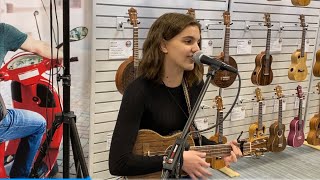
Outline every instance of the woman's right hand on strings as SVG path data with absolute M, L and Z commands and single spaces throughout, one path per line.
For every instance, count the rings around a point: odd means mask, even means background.
M 210 163 L 208 163 L 205 161 L 206 153 L 204 153 L 196 151 L 184 151 L 183 156 L 183 163 L 182 170 L 188 174 L 192 179 L 206 179 L 212 175 L 209 171 Z

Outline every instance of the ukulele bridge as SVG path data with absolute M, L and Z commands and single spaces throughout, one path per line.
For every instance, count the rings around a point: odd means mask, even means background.
M 298 72 L 304 72 L 304 70 L 302 69 L 298 69 Z
M 230 80 L 230 76 L 225 76 L 221 77 L 222 82 L 223 81 L 226 81 Z

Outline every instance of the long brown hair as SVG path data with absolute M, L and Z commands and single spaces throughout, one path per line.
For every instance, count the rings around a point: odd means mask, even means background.
M 175 13 L 166 13 L 159 17 L 152 25 L 149 31 L 146 39 L 143 45 L 143 54 L 142 59 L 139 65 L 139 74 L 145 78 L 153 80 L 157 82 L 162 82 L 162 78 L 164 71 L 164 60 L 165 54 L 161 50 L 161 42 L 164 40 L 168 41 L 173 38 L 181 32 L 188 26 L 196 26 L 199 28 L 199 32 L 201 32 L 201 26 L 194 18 L 190 16 L 185 14 Z M 203 66 L 195 63 L 193 71 L 184 71 L 184 77 L 187 81 L 187 85 L 191 86 L 195 83 L 201 82 L 203 75 Z

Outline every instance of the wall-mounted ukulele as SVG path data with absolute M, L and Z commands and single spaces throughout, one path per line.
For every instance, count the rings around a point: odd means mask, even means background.
M 264 17 L 265 21 L 265 26 L 268 28 L 267 33 L 266 49 L 265 52 L 262 52 L 256 56 L 255 62 L 256 66 L 252 74 L 251 79 L 252 83 L 256 85 L 260 85 L 263 86 L 268 85 L 272 82 L 273 78 L 273 73 L 271 67 L 272 59 L 273 59 L 271 55 L 270 54 L 270 47 L 271 31 L 271 27 L 272 27 L 270 19 L 270 15 L 269 13 L 265 13 Z
M 223 13 L 225 28 L 225 32 L 224 47 L 223 51 L 218 58 L 218 59 L 231 66 L 237 69 L 237 64 L 235 60 L 230 56 L 229 55 L 229 51 L 230 31 L 230 0 L 229 1 L 228 6 L 228 10 Z M 224 70 L 219 70 L 215 72 L 215 75 L 213 80 L 211 80 L 211 83 L 221 88 L 225 88 L 228 87 L 233 84 L 237 76 L 237 74 Z
M 215 101 L 216 101 L 217 109 L 217 114 L 216 125 L 217 123 L 216 131 L 215 135 L 210 137 L 209 139 L 212 141 L 216 142 L 218 144 L 223 144 L 227 143 L 227 139 L 223 134 L 223 122 L 221 122 L 223 119 L 223 104 L 222 97 L 220 96 L 216 96 Z M 226 166 L 224 161 L 221 157 L 218 157 L 214 158 L 210 158 L 211 162 L 209 160 L 209 163 L 211 163 L 211 167 L 215 169 L 220 169 Z M 208 160 L 207 161 L 208 163 Z
M 307 136 L 307 140 L 308 144 L 315 145 L 320 145 L 320 96 L 319 98 L 319 109 L 318 114 L 316 114 L 311 118 L 309 126 L 310 130 Z M 317 82 L 318 94 L 320 95 L 320 81 L 318 84 Z
M 301 81 L 305 80 L 307 76 L 308 72 L 307 66 L 306 64 L 307 58 L 307 54 L 305 51 L 305 43 L 306 33 L 307 27 L 305 23 L 305 17 L 304 15 L 300 15 L 301 26 L 303 30 L 302 30 L 301 49 L 296 50 L 291 56 L 291 64 L 288 71 L 288 76 L 290 80 Z
M 256 140 L 263 139 L 265 138 L 265 129 L 266 129 L 262 122 L 262 118 L 263 98 L 261 93 L 261 89 L 260 88 L 256 88 L 255 93 L 256 93 L 256 97 L 259 104 L 258 121 L 254 123 L 249 126 L 249 142 L 252 142 Z
M 302 120 L 302 111 L 303 101 L 304 97 L 303 96 L 302 88 L 299 84 L 297 87 L 297 96 L 299 99 L 299 109 L 298 116 L 293 119 L 290 124 L 290 129 L 289 134 L 287 140 L 288 145 L 295 147 L 297 147 L 301 146 L 304 142 L 305 139 L 303 130 L 304 128 L 304 120 Z
M 284 150 L 286 148 L 287 142 L 284 134 L 285 130 L 285 126 L 286 125 L 282 124 L 282 99 L 283 95 L 282 94 L 282 90 L 281 86 L 277 86 L 275 90 L 279 100 L 278 120 L 279 121 L 276 121 L 269 127 L 270 135 L 268 143 L 268 147 L 269 151 L 276 152 L 280 152 Z
M 138 74 L 139 59 L 138 38 L 138 26 L 137 13 L 136 9 L 132 8 L 128 9 L 130 20 L 131 25 L 133 25 L 133 56 L 131 56 L 120 65 L 116 73 L 115 80 L 116 86 L 118 90 L 121 94 L 123 94 L 125 90 L 130 83 L 137 78 Z
M 311 0 L 291 0 L 292 4 L 296 6 L 308 6 L 310 4 Z
M 319 49 L 316 53 L 316 61 L 313 67 L 313 75 L 316 77 L 320 77 L 320 51 Z
M 196 19 L 195 14 L 195 10 L 193 8 L 189 8 L 187 14 L 194 18 L 195 19 Z M 200 70 L 202 73 L 203 75 L 204 73 L 204 68 L 203 64 L 199 64 L 201 65 L 198 65 L 200 69 Z M 200 48 L 201 50 L 201 43 L 202 39 L 200 36 L 200 40 L 198 44 L 198 45 Z

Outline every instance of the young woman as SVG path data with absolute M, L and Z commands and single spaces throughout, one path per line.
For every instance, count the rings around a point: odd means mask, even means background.
M 133 148 L 139 129 L 150 129 L 164 136 L 172 134 L 178 131 L 182 131 L 188 118 L 190 110 L 193 106 L 203 85 L 203 80 L 202 67 L 194 63 L 192 59 L 193 54 L 199 50 L 200 32 L 201 32 L 200 25 L 195 19 L 188 15 L 176 13 L 167 13 L 158 18 L 151 27 L 143 46 L 143 56 L 139 68 L 139 77 L 129 85 L 124 94 L 112 140 L 109 158 L 109 169 L 111 174 L 121 176 L 130 176 L 147 174 L 159 171 L 162 169 L 163 156 L 152 156 L 152 157 L 136 155 L 132 153 Z M 186 172 L 191 178 L 205 178 L 211 176 L 210 172 L 207 168 L 211 165 L 204 160 L 206 154 L 190 150 L 183 153 L 183 163 L 182 170 Z M 232 142 L 231 144 L 233 151 L 230 156 L 224 158 L 227 164 L 236 161 L 241 152 Z M 203 136 L 201 140 L 204 145 L 213 143 Z M 189 96 L 191 107 L 188 109 L 188 101 L 186 96 Z M 188 89 L 187 93 L 184 92 L 184 86 Z

